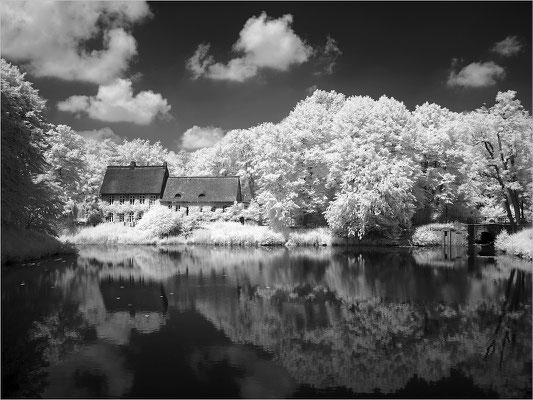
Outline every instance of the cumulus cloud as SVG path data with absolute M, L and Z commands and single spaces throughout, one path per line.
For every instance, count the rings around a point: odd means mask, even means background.
M 131 80 L 118 78 L 115 82 L 108 85 L 99 87 L 96 96 L 71 96 L 66 101 L 59 102 L 57 106 L 59 110 L 79 114 L 86 114 L 91 118 L 111 122 L 130 122 L 142 125 L 149 124 L 157 115 L 168 116 L 171 107 L 167 102 L 160 94 L 149 91 L 143 91 L 134 96 L 133 93 Z
M 478 87 L 492 86 L 499 80 L 503 79 L 505 76 L 505 69 L 492 61 L 484 62 L 474 62 L 464 67 L 458 72 L 456 71 L 457 67 L 457 61 L 455 58 L 452 62 L 452 70 L 449 75 L 447 82 L 447 86 Z
M 86 131 L 78 131 L 77 133 L 85 139 L 95 141 L 101 142 L 107 139 L 118 144 L 122 143 L 122 139 L 119 135 L 115 134 L 111 128 L 105 126 L 105 128 Z
M 181 147 L 187 150 L 195 150 L 206 147 L 210 147 L 224 137 L 224 131 L 220 128 L 211 126 L 205 127 L 194 126 L 183 133 L 181 141 Z
M 29 71 L 36 76 L 54 77 L 66 80 L 77 80 L 103 84 L 107 84 L 127 70 L 132 57 L 137 54 L 137 45 L 135 40 L 128 31 L 132 24 L 139 22 L 151 15 L 147 2 L 134 1 L 122 2 L 98 2 L 2 1 L 0 5 L 1 15 L 1 48 L 2 56 L 15 62 L 26 63 Z M 87 41 L 101 41 L 100 49 L 90 49 L 86 47 Z
M 522 45 L 516 36 L 508 36 L 503 40 L 499 42 L 495 43 L 491 50 L 492 51 L 501 55 L 508 57 L 519 53 L 522 48 Z
M 336 40 L 329 36 L 328 37 L 325 46 L 318 51 L 318 64 L 322 69 L 314 74 L 317 75 L 323 75 L 321 74 L 331 75 L 336 64 L 337 59 L 342 53 L 338 45 Z
M 226 64 L 215 61 L 209 53 L 209 44 L 200 44 L 193 55 L 187 62 L 187 67 L 195 79 L 200 77 L 204 77 L 217 80 L 228 80 L 242 82 L 256 75 L 260 69 L 265 68 L 281 71 L 286 71 L 293 66 L 307 62 L 314 52 L 313 48 L 305 43 L 299 36 L 295 34 L 291 27 L 293 20 L 292 15 L 288 14 L 276 19 L 269 19 L 265 12 L 258 17 L 251 17 L 245 24 L 239 35 L 239 39 L 233 46 L 233 50 L 244 55 L 232 59 Z

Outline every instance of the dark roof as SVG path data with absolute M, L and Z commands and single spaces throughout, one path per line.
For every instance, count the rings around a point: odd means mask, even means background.
M 242 199 L 239 177 L 234 176 L 230 177 L 169 177 L 166 186 L 162 199 L 164 201 L 176 201 L 193 203 L 198 202 L 203 202 L 212 203 L 217 202 L 232 203 L 236 201 L 241 203 Z M 198 196 L 205 195 L 202 197 Z
M 165 181 L 168 176 L 168 172 L 167 168 L 164 164 L 163 166 L 108 166 L 101 187 L 100 194 L 160 194 L 163 192 Z

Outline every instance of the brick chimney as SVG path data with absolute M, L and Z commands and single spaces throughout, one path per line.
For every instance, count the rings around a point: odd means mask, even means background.
M 130 165 L 130 169 L 134 169 L 136 166 L 136 165 L 135 161 L 131 161 Z

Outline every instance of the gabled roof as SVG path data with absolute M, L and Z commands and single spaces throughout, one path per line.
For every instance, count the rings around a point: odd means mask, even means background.
M 216 202 L 225 203 L 242 202 L 242 197 L 239 178 L 237 175 L 230 177 L 169 177 L 167 181 L 165 190 L 162 199 L 164 201 L 175 201 L 193 203 L 199 202 L 216 203 Z
M 100 191 L 101 195 L 110 194 L 160 194 L 163 192 L 165 181 L 168 176 L 168 171 L 166 165 L 161 166 L 108 166 L 106 171 Z

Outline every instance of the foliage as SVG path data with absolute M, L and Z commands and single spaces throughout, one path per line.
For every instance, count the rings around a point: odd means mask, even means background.
M 288 240 L 286 246 L 332 246 L 332 239 L 333 235 L 330 229 L 324 228 L 318 228 L 316 229 L 297 230 L 290 232 L 288 236 Z
M 274 231 L 270 228 L 265 226 L 259 226 L 243 225 L 238 222 L 216 222 L 204 225 L 201 229 L 193 231 L 186 241 L 188 244 L 192 244 L 246 246 L 263 246 L 282 245 L 286 242 L 283 234 Z
M 495 243 L 495 248 L 508 254 L 533 259 L 533 227 L 528 229 L 524 229 L 516 233 L 509 235 L 506 231 L 502 231 L 496 238 Z
M 57 254 L 75 253 L 75 249 L 68 243 L 63 243 L 54 237 L 49 236 L 42 233 L 13 226 L 2 226 L 1 244 L 2 250 L 2 264 L 18 261 L 40 258 Z
M 134 229 L 151 237 L 161 237 L 179 233 L 181 229 L 181 214 L 174 212 L 165 206 L 159 205 L 155 205 L 150 208 L 150 210 L 145 213 Z
M 61 210 L 58 204 L 57 192 L 43 174 L 47 167 L 44 155 L 47 134 L 45 132 L 47 126 L 43 116 L 45 102 L 19 70 L 2 59 L 0 63 L 1 69 L 1 101 L 2 105 L 1 116 L 1 138 L 2 150 L 1 154 L 2 200 L 2 223 L 36 229 L 45 232 L 54 233 L 52 223 L 57 217 Z
M 485 107 L 468 114 L 465 118 L 465 123 L 461 128 L 462 133 L 465 138 L 463 150 L 465 155 L 462 167 L 467 177 L 464 187 L 477 197 L 476 201 L 482 206 L 490 199 L 495 198 L 504 206 L 508 217 L 514 229 L 522 223 L 523 217 L 531 206 L 531 194 L 532 190 L 531 171 L 533 164 L 533 120 L 523 108 L 519 100 L 515 99 L 516 91 L 498 92 L 496 99 L 496 104 L 490 108 Z
M 157 242 L 157 238 L 144 231 L 138 230 L 132 227 L 125 226 L 122 224 L 103 223 L 93 227 L 87 227 L 81 228 L 76 234 L 64 234 L 59 237 L 59 240 L 65 243 L 84 244 L 154 244 Z
M 442 230 L 446 228 L 453 228 L 455 224 L 451 223 L 433 223 L 416 227 L 416 228 L 411 238 L 411 244 L 418 246 L 425 246 L 440 245 L 442 242 Z

